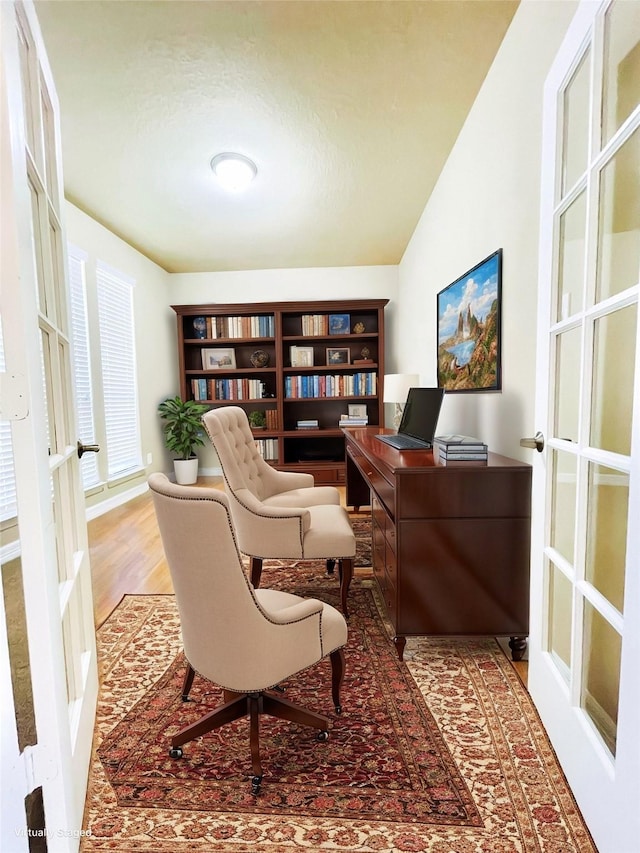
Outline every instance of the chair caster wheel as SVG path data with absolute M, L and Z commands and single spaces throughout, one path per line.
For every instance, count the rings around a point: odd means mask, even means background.
M 262 776 L 254 776 L 252 779 L 252 794 L 256 796 L 259 794 L 262 780 Z
M 336 707 L 335 705 L 335 711 L 336 715 L 341 715 L 342 713 L 342 709 L 341 705 L 337 705 Z
M 175 759 L 179 759 L 183 757 L 183 750 L 179 747 L 175 748 L 171 748 L 169 751 L 169 754 L 171 758 Z
M 182 695 L 181 697 L 181 701 L 184 703 L 192 701 L 189 697 L 188 695 Z
M 319 731 L 316 736 L 316 739 L 321 742 L 327 741 L 329 737 L 329 732 L 325 730 L 321 731 Z

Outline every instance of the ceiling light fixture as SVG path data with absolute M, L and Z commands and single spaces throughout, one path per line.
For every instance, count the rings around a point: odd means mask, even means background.
M 245 190 L 257 174 L 257 168 L 253 161 L 241 154 L 228 152 L 215 155 L 211 161 L 211 167 L 222 188 L 230 192 L 237 192 Z

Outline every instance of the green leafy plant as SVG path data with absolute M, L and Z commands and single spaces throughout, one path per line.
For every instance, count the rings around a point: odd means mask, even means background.
M 204 446 L 203 431 L 201 417 L 209 408 L 192 400 L 184 401 L 178 396 L 164 400 L 158 407 L 158 413 L 165 422 L 163 426 L 163 432 L 165 445 L 168 450 L 177 454 L 180 459 L 186 460 L 193 456 L 195 446 Z
M 264 412 L 259 410 L 254 410 L 256 411 L 251 411 L 248 415 L 248 420 L 252 428 L 261 428 L 266 426 L 266 416 Z

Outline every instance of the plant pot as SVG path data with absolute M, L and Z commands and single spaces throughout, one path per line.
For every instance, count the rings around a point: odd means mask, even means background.
M 174 467 L 176 482 L 182 485 L 196 484 L 198 471 L 198 457 L 194 457 L 187 460 L 178 459 L 174 460 Z

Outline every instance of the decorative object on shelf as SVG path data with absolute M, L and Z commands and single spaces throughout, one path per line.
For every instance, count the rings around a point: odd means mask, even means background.
M 346 313 L 342 314 L 329 314 L 329 319 L 328 323 L 329 331 L 329 335 L 344 335 L 350 333 L 350 315 Z
M 393 423 L 394 428 L 397 430 L 400 424 L 409 389 L 419 385 L 419 376 L 416 374 L 387 374 L 384 378 L 384 382 L 383 403 L 395 403 Z
M 501 390 L 501 299 L 502 249 L 499 249 L 442 290 L 437 294 L 437 364 L 438 386 L 443 387 L 449 392 L 463 392 Z
M 158 413 L 164 422 L 163 429 L 164 442 L 167 449 L 179 456 L 174 461 L 174 470 L 177 483 L 184 485 L 197 482 L 198 459 L 194 452 L 195 447 L 204 445 L 204 434 L 201 419 L 203 414 L 208 411 L 208 407 L 191 400 L 184 401 L 178 396 L 166 399 L 158 405 Z
M 327 365 L 348 365 L 350 362 L 350 348 L 326 348 L 326 361 Z
M 193 333 L 193 337 L 197 339 L 205 339 L 207 336 L 207 326 L 206 317 L 202 316 L 197 316 L 192 319 Z
M 361 334 L 365 332 L 365 327 L 364 323 L 360 322 L 357 322 L 353 327 L 352 332 L 356 334 Z
M 369 347 L 363 346 L 360 352 L 360 358 L 354 359 L 353 364 L 373 363 Z
M 313 347 L 290 346 L 290 358 L 291 366 L 296 367 L 301 367 L 314 366 L 314 352 Z
M 202 358 L 202 366 L 204 370 L 219 369 L 236 369 L 236 363 L 235 352 L 234 348 L 204 348 L 201 350 Z
M 265 429 L 267 424 L 267 419 L 264 411 L 259 410 L 255 410 L 248 413 L 248 420 L 250 425 L 252 429 Z
M 265 367 L 269 365 L 270 358 L 269 353 L 263 350 L 257 350 L 251 354 L 250 359 L 252 365 L 257 368 L 261 368 Z
M 366 402 L 365 404 L 348 404 L 348 414 L 349 418 L 365 419 L 368 415 Z

